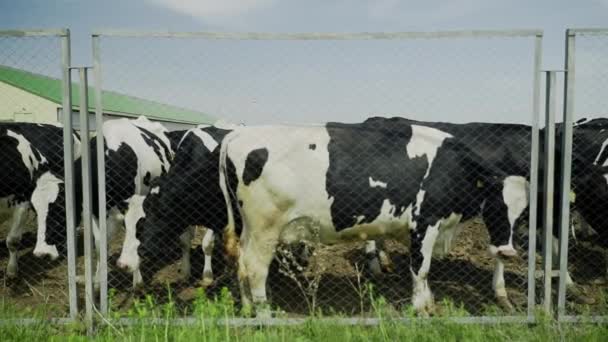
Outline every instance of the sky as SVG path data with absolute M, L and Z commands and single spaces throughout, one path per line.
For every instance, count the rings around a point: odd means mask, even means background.
M 531 116 L 534 38 L 331 42 L 247 41 L 212 41 L 176 39 L 101 38 L 102 81 L 105 88 L 198 110 L 229 120 L 249 123 L 290 122 L 355 121 L 374 115 L 400 115 L 425 120 L 513 122 L 529 123 Z M 544 31 L 542 69 L 564 69 L 564 30 L 569 27 L 608 27 L 608 0 L 563 1 L 559 0 L 430 0 L 426 1 L 370 0 L 130 0 L 0 0 L 0 29 L 68 27 L 72 32 L 72 65 L 92 65 L 90 33 L 98 29 L 292 33 L 297 32 L 390 32 L 489 29 L 540 29 Z M 577 44 L 577 72 L 590 81 L 577 82 L 577 110 L 598 116 L 605 106 L 602 81 L 607 85 L 608 41 L 607 35 L 604 40 L 590 39 Z M 28 57 L 42 51 L 13 41 L 1 56 L 24 68 L 44 60 L 55 64 L 53 51 L 46 57 Z M 10 57 L 6 50 L 20 50 Z

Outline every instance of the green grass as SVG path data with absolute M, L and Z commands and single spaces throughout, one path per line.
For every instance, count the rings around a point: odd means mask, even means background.
M 448 303 L 450 310 L 431 322 L 413 320 L 406 323 L 393 321 L 395 317 L 414 317 L 410 307 L 399 313 L 388 308 L 383 298 L 373 299 L 374 316 L 382 319 L 377 326 L 350 326 L 338 325 L 320 313 L 313 315 L 302 324 L 291 326 L 247 326 L 237 327 L 217 321 L 241 316 L 248 313 L 238 312 L 228 291 L 223 291 L 219 298 L 211 300 L 206 298 L 201 290 L 189 315 L 196 321 L 189 325 L 172 325 L 170 320 L 183 315 L 172 302 L 158 305 L 150 295 L 136 302 L 128 312 L 110 312 L 106 320 L 99 320 L 93 337 L 87 337 L 85 326 L 81 322 L 70 325 L 56 325 L 43 323 L 26 326 L 10 325 L 0 326 L 0 340 L 5 341 L 201 341 L 346 341 L 552 341 L 561 340 L 605 341 L 608 336 L 608 326 L 596 324 L 560 324 L 549 318 L 539 315 L 539 321 L 535 324 L 459 324 L 451 321 L 446 317 L 467 316 L 466 312 Z M 1 317 L 27 316 L 32 317 L 45 317 L 44 307 L 21 315 L 2 300 L 0 307 Z M 122 318 L 133 318 L 133 325 L 122 325 L 117 322 Z

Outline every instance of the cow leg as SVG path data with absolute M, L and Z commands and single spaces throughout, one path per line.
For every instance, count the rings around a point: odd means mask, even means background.
M 385 271 L 390 273 L 394 272 L 394 265 L 392 261 L 386 252 L 385 253 L 384 241 L 382 238 L 377 240 L 370 240 L 366 241 L 365 246 L 365 251 L 367 263 L 369 269 L 373 275 L 377 276 L 381 276 Z
M 493 277 L 493 288 L 497 302 L 502 308 L 511 313 L 514 309 L 513 305 L 510 302 L 507 295 L 505 282 L 504 275 L 504 259 L 500 256 L 495 256 L 495 267 Z
M 528 185 L 527 181 L 524 177 L 516 176 L 509 176 L 504 179 L 501 187 L 494 189 L 482 205 L 482 215 L 485 223 L 488 228 L 490 237 L 490 244 L 489 248 L 490 254 L 495 258 L 495 266 L 493 278 L 493 288 L 497 302 L 504 309 L 508 311 L 512 311 L 513 307 L 507 295 L 504 277 L 504 260 L 516 256 L 517 252 L 513 245 L 513 237 L 516 224 L 528 205 Z
M 141 271 L 138 267 L 133 273 L 132 281 L 133 285 L 134 290 L 143 284 L 143 278 L 141 274 Z
M 13 211 L 11 226 L 6 241 L 7 248 L 9 252 L 9 261 L 8 261 L 6 274 L 8 278 L 15 278 L 18 273 L 18 251 L 23 233 L 23 225 L 29 206 L 29 202 L 22 202 L 17 204 Z
M 211 285 L 214 279 L 213 275 L 212 264 L 212 258 L 214 246 L 214 232 L 210 229 L 205 229 L 205 232 L 202 243 L 202 248 L 204 255 L 204 267 L 202 283 L 202 287 L 207 287 Z
M 553 235 L 552 240 L 552 264 L 554 269 L 559 269 L 559 254 L 560 246 L 559 239 Z M 566 285 L 567 287 L 571 287 L 575 283 L 572 279 L 568 270 L 566 270 Z
M 125 235 L 119 259 L 117 261 L 117 266 L 121 269 L 127 270 L 133 274 L 133 288 L 136 288 L 143 283 L 140 268 L 140 258 L 138 254 L 138 248 L 141 243 L 137 237 L 137 224 L 145 215 L 143 208 L 143 203 L 145 196 L 134 195 L 129 200 L 129 204 L 127 212 L 124 219 L 125 231 Z
M 568 270 L 566 270 L 566 276 L 565 283 L 566 281 L 567 294 L 575 301 L 581 304 L 585 304 L 590 305 L 595 304 L 595 299 L 592 298 L 586 295 L 577 287 L 572 279 Z M 559 239 L 553 235 L 552 240 L 552 269 L 559 269 L 559 254 L 560 246 Z
M 239 255 L 239 270 L 238 272 L 242 298 L 242 303 L 244 308 L 254 306 L 257 317 L 265 317 L 271 315 L 267 307 L 266 282 L 270 264 L 274 256 L 275 250 L 278 243 L 278 228 L 272 227 L 266 230 L 262 229 L 256 230 L 254 228 L 249 231 L 254 233 L 251 233 L 242 240 L 241 252 Z
M 37 187 L 32 196 L 32 205 L 36 213 L 37 225 L 36 243 L 33 252 L 34 256 L 38 257 L 49 256 L 53 260 L 57 259 L 59 256 L 58 248 L 54 245 L 49 245 L 46 240 L 47 223 L 49 212 L 49 204 L 51 203 L 48 197 L 54 194 L 49 195 L 45 187 Z M 56 189 L 51 189 L 57 191 Z
M 377 253 L 382 271 L 385 272 L 393 273 L 395 269 L 393 262 L 386 251 L 385 246 L 385 240 L 380 238 L 377 242 L 378 253 Z
M 253 303 L 251 291 L 248 276 L 247 270 L 243 258 L 242 253 L 239 253 L 238 260 L 238 268 L 237 273 L 240 293 L 241 295 L 241 305 L 244 312 L 250 312 Z
M 100 235 L 99 223 L 97 218 L 93 217 L 92 220 L 92 228 L 94 239 L 95 248 L 97 252 L 97 257 L 96 270 L 94 280 L 94 285 L 95 289 L 98 289 L 99 287 L 100 278 L 99 273 L 101 256 L 100 253 L 100 243 L 99 239 Z M 107 220 L 106 222 L 109 227 L 109 221 L 111 220 Z
M 180 243 L 182 251 L 181 271 L 181 275 L 184 281 L 189 280 L 191 275 L 191 250 L 192 240 L 194 235 L 195 227 L 193 226 L 189 226 L 180 237 Z
M 581 232 L 581 236 L 585 239 L 589 239 L 594 237 L 598 235 L 598 234 L 593 228 L 584 218 L 580 213 L 580 212 L 577 211 L 572 214 L 574 217 L 574 215 L 578 216 L 579 224 L 579 229 L 577 229 Z M 573 238 L 576 239 L 574 224 L 572 224 L 572 228 L 571 229 Z
M 365 243 L 365 252 L 368 268 L 374 276 L 381 276 L 383 273 L 380 264 L 377 247 L 377 242 L 374 240 L 367 240 Z
M 492 245 L 490 245 L 489 250 L 491 254 L 495 261 L 495 265 L 493 277 L 493 281 L 492 285 L 496 300 L 500 307 L 510 312 L 514 310 L 514 308 L 509 299 L 506 289 L 506 285 L 504 277 L 504 263 L 505 257 Z
M 94 241 L 97 252 L 97 260 L 96 271 L 94 281 L 94 285 L 97 290 L 99 288 L 100 278 L 100 273 L 99 275 L 101 258 L 100 251 L 100 231 L 98 222 L 98 218 L 93 217 L 92 222 L 92 228 L 94 237 Z M 116 208 L 112 208 L 109 212 L 106 222 L 106 234 L 107 238 L 106 240 L 109 246 L 117 226 L 120 223 L 122 215 L 120 213 Z
M 410 266 L 410 271 L 412 275 L 413 283 L 412 303 L 417 313 L 423 316 L 427 316 L 434 312 L 434 302 L 432 293 L 428 284 L 428 275 L 430 268 L 433 249 L 439 232 L 439 227 L 442 221 L 438 221 L 435 225 L 430 225 L 423 231 L 416 229 L 411 231 L 411 243 Z
M 380 264 L 381 264 L 383 270 L 385 270 L 390 273 L 393 273 L 395 269 L 393 262 L 389 256 L 385 251 L 383 248 L 379 250 L 378 256 L 380 260 Z

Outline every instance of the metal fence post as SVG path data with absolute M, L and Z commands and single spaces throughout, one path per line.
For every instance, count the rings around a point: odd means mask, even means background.
M 62 102 L 63 118 L 64 173 L 65 197 L 67 244 L 68 283 L 70 316 L 71 319 L 76 319 L 78 315 L 78 298 L 76 280 L 76 261 L 77 251 L 74 208 L 74 170 L 73 139 L 71 92 L 71 74 L 70 65 L 71 61 L 70 40 L 70 31 L 66 30 L 64 35 L 61 39 L 62 61 L 62 85 L 63 97 Z
M 563 106 L 564 110 L 563 117 L 563 128 L 561 144 L 561 164 L 562 176 L 560 184 L 562 193 L 560 209 L 560 222 L 559 277 L 558 300 L 558 319 L 560 319 L 565 315 L 566 285 L 566 280 L 568 269 L 568 248 L 570 216 L 570 202 L 571 180 L 573 129 L 572 125 L 573 119 L 574 97 L 574 81 L 575 71 L 574 54 L 575 34 L 570 32 L 570 30 L 566 30 L 565 39 L 565 69 Z
M 107 265 L 108 251 L 106 221 L 106 190 L 105 167 L 103 124 L 102 90 L 100 48 L 99 44 L 100 37 L 97 35 L 92 35 L 92 45 L 94 69 L 95 87 L 95 104 L 97 139 L 96 153 L 97 157 L 97 170 L 99 215 L 98 219 L 99 233 L 99 263 L 98 267 L 100 299 L 100 310 L 103 315 L 107 314 L 108 310 L 108 278 Z
M 533 321 L 536 302 L 535 279 L 536 257 L 537 212 L 538 200 L 538 176 L 539 154 L 539 129 L 540 101 L 541 73 L 540 68 L 542 57 L 542 34 L 535 37 L 534 65 L 533 104 L 532 107 L 532 142 L 530 173 L 530 193 L 529 216 L 528 266 L 528 304 L 527 313 L 529 321 Z
M 544 284 L 543 309 L 549 314 L 551 310 L 552 278 L 552 270 L 553 266 L 552 261 L 553 228 L 554 200 L 555 145 L 555 81 L 556 71 L 545 71 L 546 79 L 545 110 L 544 159 L 544 209 L 543 213 L 544 217 L 543 238 L 543 264 Z
M 89 332 L 92 327 L 93 322 L 94 300 L 93 274 L 94 266 L 93 260 L 94 256 L 91 207 L 92 203 L 91 168 L 91 160 L 89 139 L 88 96 L 88 80 L 86 67 L 78 67 L 80 79 L 79 87 L 80 89 L 80 117 L 82 138 L 85 143 L 81 144 L 82 180 L 84 240 L 85 266 L 85 319 Z

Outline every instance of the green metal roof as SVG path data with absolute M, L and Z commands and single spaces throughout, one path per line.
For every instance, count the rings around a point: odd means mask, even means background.
M 133 117 L 144 115 L 149 118 L 157 120 L 193 124 L 211 124 L 217 120 L 208 114 L 127 95 L 103 90 L 102 95 L 102 105 L 104 113 Z M 62 80 L 14 68 L 0 65 L 0 82 L 3 82 L 61 105 L 62 101 Z M 77 84 L 72 84 L 72 105 L 73 109 L 79 110 L 79 90 Z M 89 111 L 94 111 L 94 89 L 89 86 Z

